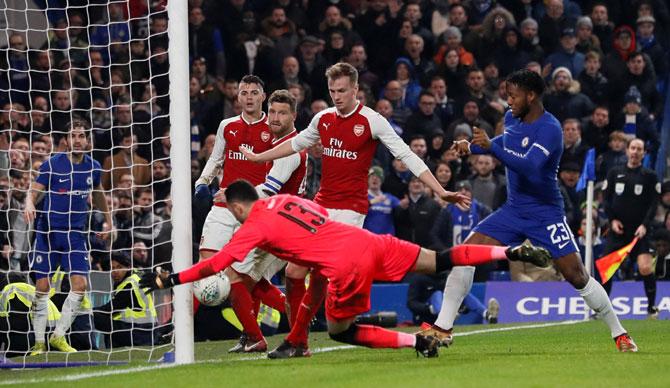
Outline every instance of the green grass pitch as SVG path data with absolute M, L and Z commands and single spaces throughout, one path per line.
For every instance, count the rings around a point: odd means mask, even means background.
M 670 387 L 670 324 L 666 321 L 628 321 L 624 323 L 641 349 L 638 354 L 622 354 L 617 352 L 606 328 L 602 322 L 592 321 L 582 323 L 491 332 L 480 332 L 485 330 L 519 325 L 484 326 L 480 325 L 458 327 L 454 345 L 449 348 L 440 348 L 440 357 L 431 359 L 417 358 L 412 349 L 386 350 L 345 347 L 327 338 L 326 333 L 314 333 L 311 338 L 312 349 L 317 351 L 310 359 L 268 360 L 264 356 L 230 355 L 225 352 L 235 341 L 196 343 L 196 364 L 156 369 L 156 364 L 137 361 L 125 366 L 71 368 L 43 370 L 0 370 L 0 385 L 64 387 L 70 385 L 80 387 L 310 387 L 318 386 L 337 387 L 605 387 Z M 269 337 L 270 346 L 277 346 L 282 336 Z M 126 358 L 128 353 L 119 353 L 114 358 Z

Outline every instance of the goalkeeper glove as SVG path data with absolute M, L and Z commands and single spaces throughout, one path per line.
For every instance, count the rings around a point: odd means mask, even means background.
M 144 288 L 148 288 L 148 292 L 152 291 L 156 289 L 162 289 L 171 288 L 179 284 L 180 284 L 178 274 L 173 274 L 169 272 L 171 271 L 164 270 L 160 267 L 157 267 L 155 272 L 147 272 L 143 274 L 141 278 L 139 283 L 140 287 Z
M 209 188 L 208 185 L 204 184 L 200 184 L 196 186 L 195 191 L 195 197 L 197 200 L 204 201 L 210 200 L 212 196 Z

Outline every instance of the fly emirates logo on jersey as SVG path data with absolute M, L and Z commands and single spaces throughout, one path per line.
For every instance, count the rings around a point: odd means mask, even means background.
M 358 152 L 354 151 L 350 151 L 344 148 L 343 149 L 344 141 L 333 137 L 329 139 L 328 146 L 325 146 L 323 151 L 324 155 L 331 157 L 350 160 L 356 160 L 358 157 Z
M 248 159 L 239 151 L 234 151 L 230 149 L 228 151 L 227 159 L 230 160 L 240 160 L 247 161 Z M 254 147 L 244 143 L 240 145 L 240 146 L 252 152 L 254 152 Z

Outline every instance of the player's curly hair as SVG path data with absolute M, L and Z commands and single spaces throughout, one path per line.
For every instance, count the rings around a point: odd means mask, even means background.
M 534 92 L 538 97 L 543 95 L 546 86 L 544 81 L 540 75 L 535 72 L 526 69 L 522 69 L 514 72 L 507 77 L 506 82 L 515 85 L 520 88 L 530 92 Z
M 241 203 L 245 203 L 254 202 L 259 199 L 259 197 L 255 187 L 248 181 L 243 179 L 239 179 L 230 184 L 225 190 L 226 202 L 231 203 L 236 202 Z

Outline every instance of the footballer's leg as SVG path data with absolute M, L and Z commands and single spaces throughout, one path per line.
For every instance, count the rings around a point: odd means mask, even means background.
M 48 316 L 48 305 L 50 285 L 48 276 L 54 266 L 52 262 L 56 253 L 50 253 L 48 232 L 35 231 L 35 248 L 31 255 L 31 260 L 30 267 L 36 278 L 36 287 L 35 300 L 32 306 L 33 316 L 34 314 L 32 323 L 35 334 L 35 344 L 31 350 L 31 355 L 39 355 L 47 350 L 45 338 Z
M 571 283 L 583 298 L 588 306 L 595 311 L 599 318 L 608 325 L 618 350 L 622 352 L 636 352 L 638 349 L 635 343 L 622 326 L 614 311 L 610 300 L 604 288 L 594 278 L 589 276 L 578 254 L 576 252 L 563 256 L 556 260 L 556 266 L 560 271 L 566 280 Z
M 229 267 L 224 271 L 231 283 L 229 298 L 232 307 L 243 328 L 243 333 L 238 343 L 232 348 L 228 350 L 232 353 L 253 352 L 263 352 L 267 350 L 267 344 L 258 324 L 253 302 L 251 294 L 249 290 L 253 287 L 253 280 Z
M 355 317 L 346 319 L 338 320 L 328 319 L 328 331 L 330 338 L 336 341 L 344 343 L 372 348 L 415 348 L 417 352 L 425 357 L 438 357 L 439 340 L 433 337 L 428 337 L 407 333 L 389 330 L 378 326 L 357 324 L 354 323 Z
M 417 334 L 423 336 L 431 336 L 439 339 L 443 346 L 450 346 L 453 341 L 453 324 L 456 318 L 459 309 L 465 297 L 470 291 L 473 280 L 475 267 L 471 266 L 454 266 L 447 278 L 444 291 L 444 296 L 441 308 L 437 318 L 434 324 L 422 324 L 421 329 Z M 502 245 L 498 240 L 483 234 L 474 232 L 470 235 L 464 243 L 468 244 L 491 245 L 499 246 Z M 448 258 L 444 257 L 445 253 L 439 253 L 438 259 L 442 256 L 441 260 L 437 260 L 436 265 L 443 269 Z
M 306 291 L 305 280 L 306 276 L 309 271 L 309 268 L 297 265 L 292 263 L 288 263 L 285 270 L 286 280 L 286 310 L 290 327 L 293 327 L 298 313 L 299 308 Z
M 308 336 L 309 326 L 316 313 L 324 301 L 328 284 L 328 279 L 317 271 L 311 271 L 309 281 L 309 286 L 304 296 L 298 309 L 294 323 L 289 334 L 287 335 L 286 340 L 295 346 L 301 346 L 308 349 Z
M 647 310 L 649 319 L 657 319 L 659 312 L 655 305 L 656 295 L 656 276 L 654 272 L 654 266 L 655 264 L 652 256 L 647 248 L 647 251 L 642 253 L 637 256 L 637 263 L 640 275 L 643 281 L 644 290 L 648 300 L 648 305 Z

